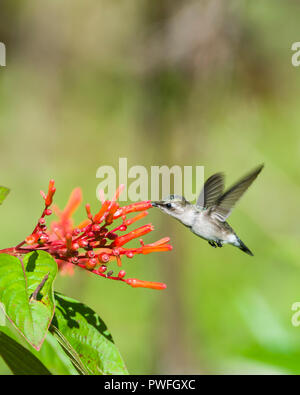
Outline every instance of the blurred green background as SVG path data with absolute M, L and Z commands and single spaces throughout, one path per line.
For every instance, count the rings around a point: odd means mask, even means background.
M 149 242 L 169 235 L 174 247 L 172 252 L 137 257 L 123 266 L 134 277 L 168 283 L 167 291 L 135 289 L 77 270 L 75 276 L 57 278 L 56 289 L 86 303 L 98 312 L 107 324 L 132 374 L 179 373 L 300 373 L 300 329 L 292 325 L 292 303 L 300 301 L 299 206 L 300 176 L 299 164 L 300 142 L 300 69 L 291 65 L 291 43 L 300 40 L 299 16 L 300 3 L 292 0 L 230 1 L 167 1 L 33 0 L 29 2 L 2 0 L 0 16 L 0 40 L 7 46 L 7 68 L 0 68 L 0 154 L 1 184 L 12 188 L 11 194 L 1 209 L 2 230 L 0 248 L 15 245 L 31 232 L 42 209 L 39 189 L 46 189 L 50 178 L 55 178 L 57 188 L 56 203 L 63 208 L 73 187 L 82 186 L 85 202 L 90 202 L 94 210 L 99 206 L 95 193 L 97 185 L 96 169 L 104 164 L 118 167 L 118 157 L 128 157 L 128 167 L 138 164 L 148 168 L 152 165 L 205 165 L 205 178 L 217 171 L 225 171 L 229 185 L 261 162 L 266 164 L 265 169 L 235 209 L 229 221 L 244 242 L 255 254 L 254 259 L 231 247 L 214 249 L 172 219 L 153 209 L 143 223 L 152 222 L 156 230 L 144 239 Z M 75 215 L 77 222 L 85 216 L 83 206 Z M 0 373 L 9 372 L 0 361 Z

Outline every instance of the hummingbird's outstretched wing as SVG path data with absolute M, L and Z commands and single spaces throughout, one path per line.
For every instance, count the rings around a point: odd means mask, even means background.
M 202 190 L 201 191 L 197 201 L 196 206 L 200 208 L 208 208 L 214 205 L 217 200 L 222 194 L 224 190 L 224 177 L 223 173 L 216 173 L 207 179 Z
M 241 197 L 248 188 L 256 178 L 261 171 L 265 165 L 261 165 L 253 171 L 241 179 L 222 195 L 218 198 L 214 205 L 211 209 L 210 214 L 214 217 L 223 222 L 228 218 L 235 204 Z

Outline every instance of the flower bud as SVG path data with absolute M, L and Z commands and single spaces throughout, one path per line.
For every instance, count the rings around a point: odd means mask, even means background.
M 114 248 L 112 251 L 113 255 L 115 256 L 119 256 L 120 254 L 120 249 L 118 248 Z
M 76 227 L 73 231 L 73 235 L 76 236 L 77 236 L 81 233 L 81 229 L 77 228 Z
M 81 248 L 85 248 L 88 247 L 89 244 L 87 240 L 83 239 L 82 239 L 78 241 L 78 243 Z
M 43 245 L 44 244 L 48 242 L 49 238 L 47 234 L 42 234 L 39 239 L 38 242 Z
M 103 273 L 107 270 L 107 267 L 104 265 L 103 265 L 98 268 L 98 272 L 102 274 Z
M 99 255 L 98 258 L 99 262 L 104 263 L 105 263 L 109 262 L 110 258 L 111 257 L 107 254 L 105 253 L 103 253 Z
M 91 250 L 92 251 L 88 251 L 87 254 L 87 256 L 90 258 L 94 258 L 95 256 L 95 252 Z
M 43 217 L 39 219 L 39 225 L 44 226 L 46 221 L 45 218 L 43 218 Z
M 93 258 L 91 259 L 89 259 L 86 263 L 85 265 L 86 269 L 91 270 L 93 270 L 97 264 L 97 260 Z
M 95 232 L 99 232 L 101 229 L 100 225 L 96 224 L 95 223 L 92 227 L 92 231 Z
M 25 241 L 28 245 L 32 245 L 36 243 L 39 237 L 37 234 L 32 234 L 28 236 L 25 240 Z
M 78 243 L 76 242 L 75 241 L 72 245 L 72 249 L 74 250 L 78 250 L 80 248 Z
M 119 278 L 124 278 L 126 274 L 127 273 L 123 270 L 121 270 L 118 275 Z

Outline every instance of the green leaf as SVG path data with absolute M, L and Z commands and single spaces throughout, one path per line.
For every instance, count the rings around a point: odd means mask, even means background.
M 30 346 L 28 342 L 25 339 L 7 319 L 7 324 L 5 327 L 1 327 L 0 330 L 32 353 L 52 374 L 57 375 L 77 375 L 78 373 L 72 364 L 70 360 L 66 354 L 53 335 L 48 331 L 46 338 L 41 349 L 38 351 Z
M 0 186 L 0 206 L 6 198 L 8 194 L 11 191 L 7 188 L 2 186 Z
M 35 349 L 39 350 L 44 340 L 54 314 L 53 282 L 57 273 L 57 264 L 53 258 L 47 253 L 43 251 L 35 251 L 28 254 L 21 260 L 7 254 L 0 254 L 0 304 L 9 320 Z
M 55 316 L 52 323 L 63 335 L 74 349 L 75 349 L 86 369 L 95 375 L 110 374 L 114 375 L 119 374 L 128 374 L 126 367 L 118 350 L 114 343 L 111 335 L 108 331 L 106 326 L 99 316 L 91 309 L 85 305 L 75 300 L 55 292 L 56 308 Z
M 79 356 L 75 350 L 61 332 L 53 325 L 50 325 L 50 331 L 54 333 L 53 334 L 69 358 L 75 368 L 80 375 L 89 375 L 90 373 L 86 368 L 82 362 Z
M 78 373 L 74 367 L 70 360 L 54 336 L 48 331 L 45 341 L 40 351 L 33 350 L 33 352 L 37 358 L 39 358 L 44 365 L 55 375 L 77 375 Z
M 11 370 L 15 375 L 51 375 L 48 369 L 28 350 L 18 343 L 12 338 L 1 331 L 0 332 L 0 355 Z

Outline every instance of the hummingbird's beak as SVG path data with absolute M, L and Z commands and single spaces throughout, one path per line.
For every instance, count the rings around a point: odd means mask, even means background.
M 161 203 L 160 201 L 153 201 L 155 202 L 151 202 L 153 208 L 154 207 L 158 207 L 162 204 Z

